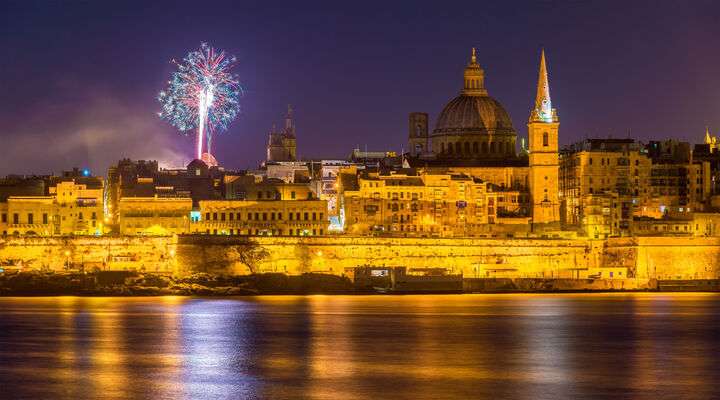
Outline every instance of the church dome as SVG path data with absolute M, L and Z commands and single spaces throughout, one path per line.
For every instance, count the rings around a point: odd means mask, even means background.
M 450 101 L 444 108 L 437 119 L 434 134 L 465 134 L 495 132 L 508 132 L 513 131 L 512 123 L 508 113 L 498 101 L 489 96 L 469 96 L 463 94 Z
M 490 158 L 511 158 L 515 156 L 516 133 L 513 127 L 509 114 L 499 102 L 489 95 L 484 85 L 484 71 L 477 61 L 475 49 L 473 49 L 470 61 L 464 71 L 464 84 L 460 95 L 451 100 L 443 109 L 437 119 L 435 128 L 431 135 L 432 147 L 434 153 L 443 158 L 481 159 Z

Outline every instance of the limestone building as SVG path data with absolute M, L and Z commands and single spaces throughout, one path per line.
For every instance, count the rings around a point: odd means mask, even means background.
M 409 237 L 487 237 L 526 231 L 529 220 L 526 216 L 527 194 L 510 188 L 502 188 L 489 182 L 461 174 L 439 174 L 419 173 L 411 169 L 391 171 L 359 171 L 349 168 L 341 172 L 339 188 L 342 215 L 346 233 L 354 235 L 389 235 Z
M 189 226 L 192 215 L 192 198 L 136 197 L 125 197 L 119 200 L 119 231 L 121 235 L 134 236 L 148 236 L 153 235 L 166 236 L 176 234 L 185 234 L 190 231 Z
M 0 191 L 10 195 L 0 195 L 0 232 L 4 235 L 48 236 L 63 235 L 102 235 L 105 230 L 104 207 L 104 182 L 102 178 L 78 175 L 69 171 L 60 176 L 32 177 L 28 179 L 16 178 L 3 180 L 6 185 Z
M 296 138 L 295 125 L 293 119 L 293 110 L 289 105 L 285 120 L 285 127 L 280 131 L 276 131 L 274 126 L 270 133 L 267 148 L 267 162 L 292 161 L 296 161 L 297 157 L 296 152 Z
M 561 151 L 560 164 L 560 197 L 562 205 L 562 221 L 565 229 L 577 229 L 580 233 L 595 238 L 661 233 L 671 219 L 684 220 L 692 219 L 691 213 L 712 210 L 712 178 L 711 161 L 702 157 L 695 159 L 689 144 L 675 141 L 651 141 L 647 144 L 639 143 L 632 139 L 589 139 L 567 146 Z M 664 220 L 659 226 L 657 220 Z
M 520 216 L 529 218 L 528 230 L 535 232 L 559 230 L 560 206 L 558 187 L 558 139 L 559 121 L 557 113 L 552 107 L 546 62 L 544 50 L 541 54 L 535 103 L 528 120 L 528 150 L 517 154 L 516 150 L 517 134 L 508 113 L 498 101 L 490 96 L 485 84 L 485 72 L 478 62 L 474 48 L 464 72 L 462 90 L 458 96 L 449 101 L 437 117 L 433 131 L 429 133 L 427 127 L 427 114 L 415 112 L 409 115 L 408 163 L 422 175 L 464 175 L 491 185 L 502 191 L 513 191 L 519 193 L 519 198 L 526 202 L 519 208 Z
M 192 219 L 190 229 L 192 233 L 216 235 L 293 236 L 321 236 L 326 234 L 328 225 L 327 210 L 327 201 L 314 199 L 296 200 L 282 200 L 268 199 L 262 200 L 200 201 L 199 219 Z

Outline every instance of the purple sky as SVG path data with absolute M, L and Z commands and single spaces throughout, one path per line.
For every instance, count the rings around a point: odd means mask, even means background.
M 158 119 L 156 95 L 172 72 L 171 58 L 180 58 L 204 41 L 238 56 L 237 71 L 245 89 L 240 117 L 214 142 L 216 158 L 228 168 L 254 167 L 263 158 L 267 132 L 273 123 L 280 125 L 288 102 L 295 107 L 300 157 L 344 158 L 356 144 L 371 150 L 399 150 L 406 140 L 407 112 L 427 111 L 432 123 L 444 105 L 460 91 L 462 74 L 471 47 L 476 46 L 489 93 L 507 107 L 520 137 L 526 135 L 525 121 L 533 103 L 540 46 L 546 48 L 553 102 L 560 115 L 562 144 L 587 137 L 632 136 L 642 139 L 674 137 L 699 142 L 707 124 L 715 134 L 720 130 L 720 3 L 709 1 L 678 1 L 472 2 L 337 2 L 171 2 L 147 6 L 145 2 L 11 1 L 0 4 L 0 149 L 0 174 L 57 172 L 74 167 L 89 167 L 99 175 L 121 157 L 157 159 L 166 164 L 187 163 L 193 154 L 193 137 L 181 137 L 171 125 Z

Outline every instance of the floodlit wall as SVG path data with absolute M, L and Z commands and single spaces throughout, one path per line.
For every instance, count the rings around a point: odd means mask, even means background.
M 0 266 L 6 269 L 18 268 L 55 270 L 74 269 L 104 269 L 113 270 L 130 269 L 171 273 L 184 275 L 199 272 L 242 274 L 250 272 L 249 264 L 254 272 L 283 272 L 293 274 L 308 272 L 323 272 L 341 274 L 356 266 L 405 266 L 409 268 L 445 268 L 456 273 L 462 272 L 466 278 L 625 279 L 720 279 L 720 238 L 677 238 L 665 237 L 621 238 L 604 240 L 520 239 L 448 239 L 341 237 L 270 237 L 210 236 L 202 235 L 174 237 L 132 237 L 20 238 L 8 237 L 0 240 Z

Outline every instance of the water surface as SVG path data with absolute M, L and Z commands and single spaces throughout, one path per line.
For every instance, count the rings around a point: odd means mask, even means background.
M 288 296 L 230 299 L 208 299 L 169 297 L 147 298 L 0 298 L 0 397 L 38 399 L 380 399 L 561 399 L 596 398 L 671 399 L 691 398 L 704 399 L 720 397 L 716 384 L 720 375 L 720 296 L 712 294 L 638 294 L 373 296 Z

